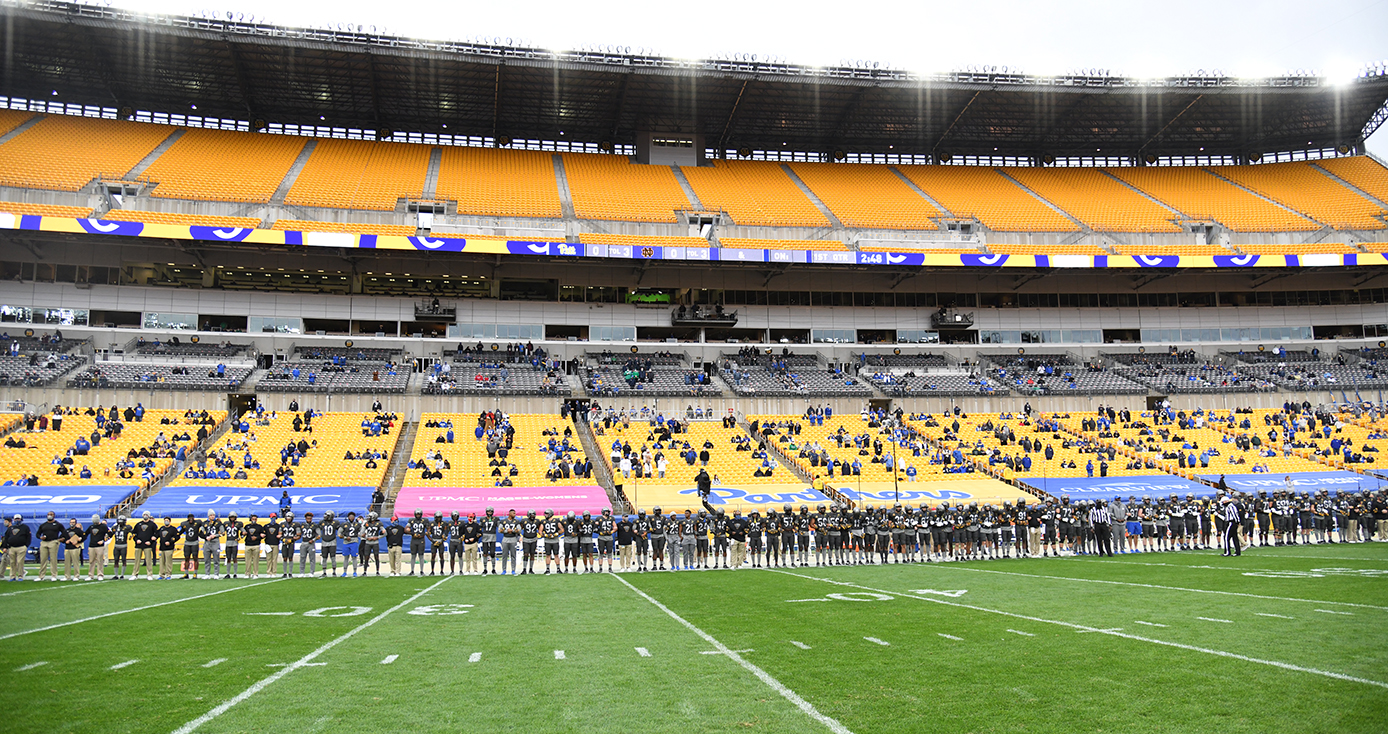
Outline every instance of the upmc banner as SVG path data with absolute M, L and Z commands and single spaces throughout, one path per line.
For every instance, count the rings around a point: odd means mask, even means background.
M 532 509 L 539 515 L 550 508 L 560 515 L 572 510 L 577 514 L 587 511 L 596 515 L 612 506 L 605 490 L 597 485 L 584 486 L 508 487 L 464 488 L 432 487 L 403 487 L 398 494 L 394 505 L 396 517 L 410 517 L 417 508 L 430 517 L 436 512 L 448 515 L 455 511 L 465 515 L 471 512 L 481 516 L 488 506 L 493 507 L 497 515 L 505 515 L 509 509 L 515 509 L 520 516 Z
M 1225 482 L 1230 489 L 1238 492 L 1278 491 L 1286 489 L 1286 477 L 1290 477 L 1293 491 L 1302 492 L 1312 492 L 1322 490 L 1345 492 L 1353 492 L 1366 490 L 1376 491 L 1385 484 L 1384 480 L 1347 471 L 1332 471 L 1285 474 L 1272 473 L 1225 475 Z M 1201 475 L 1213 482 L 1217 482 L 1220 475 Z
M 234 511 L 242 518 L 255 514 L 262 518 L 278 511 L 281 492 L 286 490 L 272 488 L 165 487 L 132 512 L 137 517 L 147 510 L 157 517 L 166 515 L 180 519 L 190 513 L 204 517 L 209 510 L 215 510 L 221 518 Z M 298 518 L 309 512 L 320 518 L 329 509 L 341 518 L 351 510 L 362 516 L 367 510 L 374 487 L 355 487 L 289 488 L 293 511 Z
M 1114 496 L 1141 498 L 1145 495 L 1155 497 L 1166 497 L 1174 493 L 1183 498 L 1189 493 L 1199 497 L 1214 496 L 1215 488 L 1177 476 L 1163 475 L 1113 476 L 1098 478 L 1056 478 L 1020 477 L 1019 481 L 1026 485 L 1045 492 L 1056 497 L 1069 496 L 1077 499 L 1110 498 Z
M 76 517 L 85 524 L 94 513 L 104 515 L 106 511 L 129 497 L 135 490 L 135 486 L 68 485 L 54 486 L 0 486 L 0 515 L 11 519 L 16 513 L 30 519 L 44 517 L 50 510 L 60 519 Z

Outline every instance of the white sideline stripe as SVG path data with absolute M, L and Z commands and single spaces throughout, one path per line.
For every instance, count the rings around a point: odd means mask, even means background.
M 809 716 L 824 725 L 835 734 L 852 734 L 851 730 L 835 719 L 824 714 L 762 669 L 744 658 L 652 597 L 628 582 L 620 576 L 615 574 L 611 576 L 707 642 L 715 646 L 719 651 L 735 661 Z
M 227 661 L 227 658 L 218 658 L 210 661 L 206 663 L 201 666 L 203 668 L 211 668 L 216 666 L 222 663 Z
M 1349 616 L 1353 616 L 1353 613 L 1349 612 L 1336 611 L 1332 610 L 1320 609 L 1315 609 L 1314 611 L 1323 613 Z
M 565 651 L 561 650 L 554 650 L 554 660 L 562 660 L 566 659 Z
M 803 650 L 808 650 L 812 649 L 811 646 L 804 644 L 804 643 L 793 640 L 789 643 Z
M 481 660 L 482 654 L 481 652 L 473 652 L 469 657 L 468 662 L 473 663 L 479 662 Z
M 122 669 L 131 665 L 138 663 L 140 661 L 137 659 L 133 659 L 113 665 L 109 669 L 113 671 Z
M 73 583 L 15 591 L 0 594 L 0 597 L 6 597 L 29 593 L 54 590 L 75 588 L 88 585 L 104 583 L 101 581 L 84 581 Z
M 1231 624 L 1234 622 L 1231 620 L 1215 618 L 1210 618 L 1201 616 L 1197 616 L 1197 620 L 1198 619 L 1205 621 L 1223 623 L 1227 623 Z
M 217 591 L 143 606 L 119 611 L 106 613 L 85 618 L 46 626 L 29 630 L 0 635 L 0 641 L 20 636 L 41 632 L 119 615 L 136 612 L 169 605 L 247 589 L 266 584 L 275 583 L 284 579 L 275 579 L 275 580 L 231 588 L 224 589 Z
M 963 641 L 963 638 L 943 633 L 936 633 L 941 637 L 956 641 Z
M 1269 558 L 1290 558 L 1314 560 L 1333 560 L 1354 561 L 1370 563 L 1382 563 L 1383 559 L 1330 556 L 1316 556 L 1288 555 L 1276 553 L 1265 556 Z M 1250 549 L 1246 547 L 1245 550 Z
M 1107 580 L 1033 574 L 967 567 L 952 563 L 946 570 L 954 570 L 1056 580 L 1126 586 L 1219 595 L 1223 595 L 1271 600 L 1346 606 L 1374 609 L 1388 611 L 1388 606 L 1380 606 L 1367 604 L 1274 596 L 1237 592 L 1179 587 Z M 941 568 L 937 564 L 934 568 Z
M 15 669 L 14 672 L 22 672 L 34 669 L 48 664 L 47 661 L 41 661 L 25 665 Z
M 649 652 L 647 648 L 641 647 L 636 647 L 635 649 L 639 656 L 644 657 L 651 657 L 651 653 Z
M 1115 630 L 1103 630 L 1073 623 L 1036 617 L 946 600 L 900 592 L 893 592 L 846 582 L 814 577 L 777 569 L 767 569 L 775 572 L 807 579 L 864 590 L 910 598 L 933 603 L 1032 621 L 1058 625 L 1086 632 L 1097 632 L 1122 638 L 1255 663 L 1297 672 L 1309 673 L 1346 681 L 1359 683 L 1388 689 L 1388 683 L 1312 668 L 1304 667 L 1282 662 L 1251 657 L 1229 652 L 1151 638 Z
M 1136 624 L 1161 628 L 1169 626 L 1164 624 L 1158 623 L 1149 622 L 1140 620 L 1135 620 Z
M 447 575 L 431 586 L 327 643 L 295 662 L 284 666 L 277 672 L 257 682 L 239 694 L 219 705 L 203 715 L 175 730 L 175 734 L 187 734 L 218 717 L 233 707 L 249 698 L 294 670 L 309 665 L 314 659 L 424 595 L 454 577 Z
M 890 646 L 890 643 L 875 637 L 864 637 L 863 639 L 870 642 L 883 646 Z
M 1260 616 L 1277 618 L 1286 619 L 1294 619 L 1294 617 L 1283 615 L 1268 613 L 1255 613 L 1255 615 Z
M 387 664 L 391 664 L 398 659 L 399 655 L 397 654 L 392 654 L 385 657 L 380 663 L 384 665 Z
M 1020 635 L 1031 637 L 1035 636 L 1034 634 L 1022 631 L 1008 628 L 1007 631 Z

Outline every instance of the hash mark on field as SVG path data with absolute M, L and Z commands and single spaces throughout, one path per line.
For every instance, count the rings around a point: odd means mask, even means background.
M 1202 617 L 1204 616 L 1199 616 L 1196 618 L 1205 621 L 1215 622 L 1220 623 L 1233 623 L 1233 621 L 1225 619 Z
M 1088 633 L 1092 632 L 1109 633 L 1121 631 L 1124 628 L 1109 628 L 1105 629 L 1089 628 L 1082 628 L 1075 630 L 1079 633 Z
M 113 670 L 119 670 L 139 662 L 139 659 L 134 659 L 113 665 L 108 669 Z
M 481 660 L 482 654 L 481 652 L 473 652 L 469 657 L 468 662 L 473 663 L 479 662 Z
M 1255 615 L 1260 616 L 1277 618 L 1286 619 L 1294 619 L 1294 617 L 1283 615 L 1268 613 L 1255 613 Z
M 391 664 L 398 659 L 399 655 L 397 654 L 392 654 L 385 657 L 380 663 L 384 665 Z
M 48 664 L 47 661 L 40 661 L 26 665 L 16 668 L 14 672 L 22 672 L 34 669 Z
M 701 651 L 700 654 L 709 655 L 715 655 L 724 654 L 723 650 L 712 650 L 710 651 Z M 742 650 L 731 650 L 728 652 L 737 653 L 749 653 L 755 651 L 752 649 L 744 649 Z
M 1354 616 L 1353 613 L 1322 609 L 1314 609 L 1314 611 L 1323 613 L 1339 615 L 1350 616 Z
M 804 643 L 793 640 L 789 643 L 803 650 L 808 650 L 812 649 L 811 646 L 804 644 Z
M 562 660 L 566 659 L 565 651 L 561 650 L 554 650 L 554 660 Z
M 890 646 L 890 643 L 875 637 L 864 637 L 865 640 L 883 646 Z
M 938 635 L 944 638 L 956 641 L 963 641 L 963 638 L 943 633 L 937 633 Z
M 1135 620 L 1135 623 L 1138 624 L 1148 626 L 1164 628 L 1168 626 L 1164 624 L 1159 623 L 1155 623 L 1139 620 Z
M 647 648 L 641 647 L 636 647 L 635 649 L 639 656 L 644 657 L 651 657 L 651 653 L 649 652 Z
M 242 613 L 246 616 L 293 616 L 296 612 L 261 612 L 259 613 Z
M 202 665 L 201 667 L 206 668 L 211 668 L 216 666 L 222 663 L 227 661 L 227 658 L 218 658 L 210 661 Z
M 1034 638 L 1035 634 L 1013 629 L 1007 629 L 1007 631 L 1017 634 Z
M 810 598 L 808 599 L 804 599 L 786 600 L 787 603 L 814 602 L 826 602 L 831 600 L 827 598 Z

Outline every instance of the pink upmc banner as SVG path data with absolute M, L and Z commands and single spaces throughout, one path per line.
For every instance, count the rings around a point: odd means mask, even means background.
M 456 511 L 465 516 L 469 513 L 483 514 L 488 506 L 493 507 L 498 516 L 506 514 L 508 510 L 515 509 L 522 517 L 528 510 L 535 510 L 538 515 L 551 508 L 557 514 L 563 514 L 571 510 L 579 514 L 587 510 L 595 515 L 612 507 L 604 488 L 589 486 L 452 488 L 442 487 L 403 487 L 398 494 L 395 504 L 395 517 L 410 517 L 418 508 L 430 517 L 437 511 L 447 516 Z

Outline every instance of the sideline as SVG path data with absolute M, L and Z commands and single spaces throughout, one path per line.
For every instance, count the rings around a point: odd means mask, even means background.
M 130 609 L 106 613 L 85 618 L 46 626 L 29 630 L 0 635 L 0 641 L 16 637 L 59 628 L 124 614 L 156 608 L 174 604 L 242 590 L 277 582 L 285 579 L 274 579 L 274 580 L 225 589 L 209 593 L 147 605 Z

